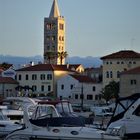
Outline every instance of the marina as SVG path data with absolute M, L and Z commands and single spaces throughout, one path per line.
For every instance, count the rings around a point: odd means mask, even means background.
M 140 27 L 139 21 L 140 1 L 136 0 L 119 0 L 115 1 L 109 0 L 91 0 L 90 2 L 85 0 L 67 1 L 62 0 L 60 4 L 69 16 L 68 18 L 69 26 L 67 31 L 65 17 L 60 13 L 58 0 L 31 1 L 19 0 L 10 1 L 8 0 L 0 1 L 1 9 L 0 15 L 2 15 L 0 26 L 2 25 L 2 32 L 0 44 L 1 48 L 0 53 L 5 50 L 5 54 L 0 54 L 0 140 L 140 140 L 140 56 L 139 49 Z M 44 23 L 42 27 L 40 23 L 42 16 L 50 9 L 49 15 L 44 17 Z M 10 51 L 16 54 L 15 60 L 9 53 Z M 43 48 L 35 48 L 42 45 L 37 41 L 43 42 Z M 43 41 L 39 33 L 43 30 Z M 67 38 L 66 31 L 70 40 L 67 44 Z M 41 55 L 35 53 L 42 50 Z M 36 55 L 36 56 L 25 58 L 29 55 Z M 118 49 L 122 49 L 115 52 L 109 52 Z M 22 58 L 23 54 L 27 56 Z M 6 57 L 10 58 L 7 61 Z
M 16 139 L 18 140 L 23 139 L 28 140 L 32 139 L 36 140 L 41 139 L 39 140 L 52 139 L 60 139 L 65 140 L 67 139 L 72 140 L 77 139 L 94 140 L 116 140 L 129 139 L 131 140 L 140 138 L 139 125 L 135 125 L 139 123 L 140 99 L 140 94 L 135 94 L 128 97 L 118 99 L 116 102 L 116 106 L 114 112 L 112 116 L 94 116 L 93 122 L 87 123 L 87 119 L 85 115 L 81 118 L 82 114 L 80 115 L 73 111 L 71 104 L 67 101 L 42 101 L 36 100 L 37 102 L 32 102 L 35 100 L 29 99 L 32 103 L 31 105 L 28 101 L 28 105 L 22 105 L 23 110 L 24 114 L 22 124 L 16 124 L 9 120 L 5 118 L 3 114 L 1 108 L 0 134 L 2 139 L 4 137 L 5 140 L 11 140 Z M 89 116 L 89 113 L 84 112 Z M 28 96 L 26 100 L 29 101 Z M 25 100 L 26 97 L 22 98 Z

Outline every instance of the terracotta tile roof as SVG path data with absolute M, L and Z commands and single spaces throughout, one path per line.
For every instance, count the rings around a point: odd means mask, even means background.
M 82 64 L 68 64 L 70 69 L 75 68 L 76 69 Z
M 140 58 L 140 53 L 136 52 L 132 50 L 124 50 L 114 53 L 112 53 L 112 54 L 101 57 L 102 61 L 104 59 L 110 59 L 123 58 Z
M 12 78 L 10 77 L 0 77 L 0 83 L 11 84 L 18 84 L 18 82 Z
M 26 67 L 16 70 L 17 71 L 56 71 L 54 70 L 63 71 L 72 71 L 69 69 L 67 69 L 66 65 L 59 65 L 45 64 L 37 64 L 37 65 Z
M 124 74 L 140 74 L 140 66 L 135 68 L 122 72 L 121 74 L 123 75 Z
M 70 76 L 71 76 L 77 80 L 82 83 L 98 83 L 96 81 L 87 76 L 83 75 L 74 75 L 70 74 Z

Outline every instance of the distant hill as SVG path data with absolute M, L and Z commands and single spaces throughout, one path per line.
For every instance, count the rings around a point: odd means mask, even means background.
M 71 64 L 81 64 L 85 67 L 100 67 L 98 66 L 102 65 L 102 60 L 100 60 L 100 57 L 90 57 L 92 56 L 84 57 L 80 57 L 76 56 L 74 57 L 69 57 L 67 60 L 68 63 Z
M 14 65 L 16 68 L 20 68 L 21 66 L 25 64 L 29 64 L 30 62 L 34 62 L 35 64 L 42 63 L 43 61 L 43 57 L 39 55 L 35 56 L 27 57 L 14 56 L 6 55 L 0 55 L 0 63 L 4 63 L 3 62 L 14 64 Z M 103 64 L 102 63 L 102 62 L 99 57 L 90 57 L 92 56 L 85 57 L 80 57 L 77 56 L 73 57 L 68 57 L 66 61 L 66 63 L 73 64 L 81 64 L 85 67 L 97 67 Z

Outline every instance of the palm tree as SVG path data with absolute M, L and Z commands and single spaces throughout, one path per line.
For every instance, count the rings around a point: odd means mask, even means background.
M 67 57 L 68 55 L 66 51 L 64 52 L 63 50 L 62 52 L 58 52 L 57 55 L 59 59 L 60 57 L 60 63 L 62 66 L 63 59 Z
M 51 52 L 45 52 L 44 55 L 44 59 L 48 60 L 49 64 L 51 64 L 51 60 L 55 59 L 56 55 L 56 53 L 54 52 L 49 51 Z

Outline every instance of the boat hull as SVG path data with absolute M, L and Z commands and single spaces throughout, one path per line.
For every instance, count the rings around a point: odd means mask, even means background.
M 29 140 L 120 140 L 120 138 L 119 137 L 109 136 L 111 135 L 106 135 L 100 131 L 94 130 L 95 129 L 85 128 L 81 128 L 83 127 L 77 128 L 73 128 L 63 127 L 61 128 L 46 128 L 43 130 L 33 130 L 33 131 L 28 129 L 17 131 L 14 132 L 9 135 L 5 140 L 22 140 L 20 139 Z

